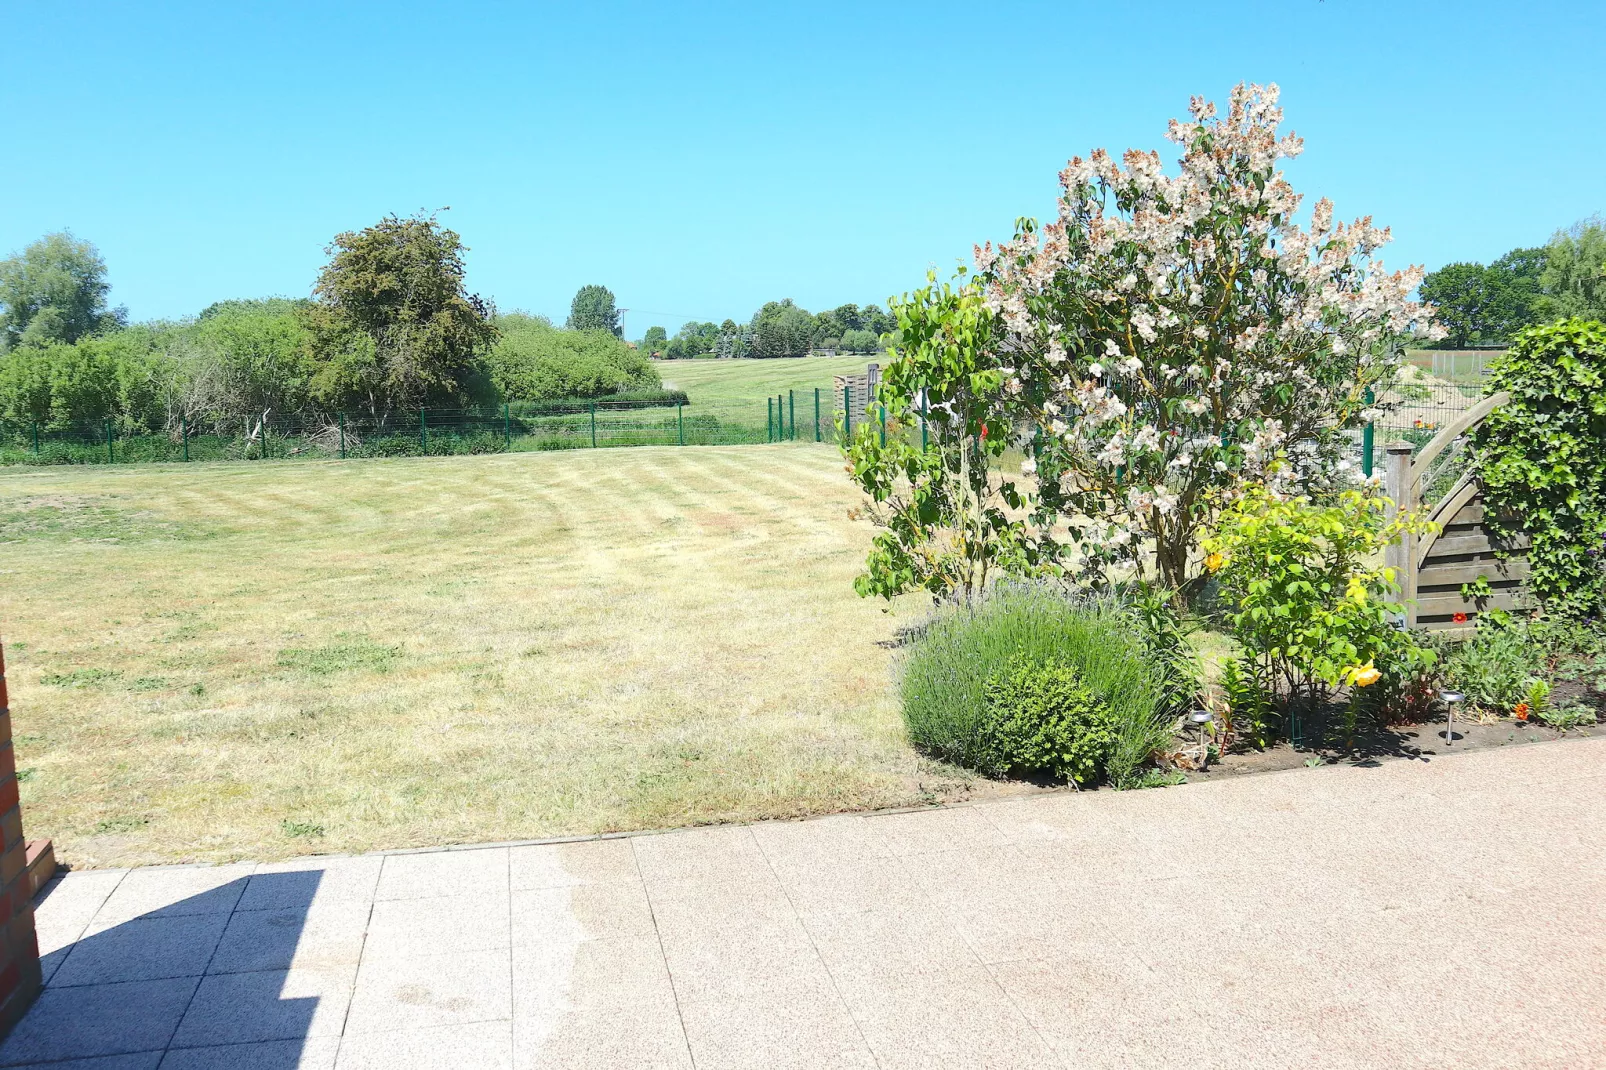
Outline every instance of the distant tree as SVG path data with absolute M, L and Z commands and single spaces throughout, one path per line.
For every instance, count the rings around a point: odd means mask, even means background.
M 755 316 L 753 323 L 753 354 L 759 357 L 783 357 L 800 356 L 807 352 L 814 338 L 815 318 L 799 307 L 789 298 L 778 302 L 767 302 Z
M 330 257 L 314 289 L 315 300 L 307 315 L 314 368 L 312 391 L 323 403 L 362 406 L 374 412 L 441 402 L 463 403 L 475 393 L 481 361 L 498 336 L 487 304 L 464 288 L 463 246 L 459 234 L 440 225 L 434 215 L 403 218 L 391 215 L 365 230 L 340 233 L 325 251 Z
M 94 245 L 65 231 L 49 234 L 28 245 L 22 252 L 0 262 L 0 353 L 20 345 L 44 346 L 54 343 L 71 343 L 88 336 L 117 328 L 127 321 L 126 309 L 107 310 L 109 284 L 105 281 L 106 265 Z
M 504 398 L 513 401 L 538 401 L 555 399 L 600 397 L 626 390 L 659 387 L 662 382 L 645 352 L 603 332 L 558 329 L 541 317 L 512 313 L 495 318 L 500 334 L 487 359 L 491 380 Z
M 1489 330 L 1492 317 L 1497 314 L 1498 296 L 1491 287 L 1486 268 L 1470 261 L 1450 264 L 1425 276 L 1419 288 L 1420 299 L 1437 307 L 1439 321 L 1448 333 L 1447 343 L 1459 349 L 1485 335 Z
M 875 305 L 867 305 L 860 311 L 860 328 L 878 336 L 891 333 L 897 329 L 896 321 L 892 315 Z
M 572 301 L 567 327 L 574 330 L 603 330 L 616 335 L 621 335 L 620 317 L 616 306 L 614 294 L 604 285 L 585 285 L 578 291 Z
M 1521 329 L 1539 322 L 1542 318 L 1542 277 L 1548 257 L 1547 247 L 1513 249 L 1490 264 L 1486 274 L 1491 287 L 1496 293 L 1496 308 L 1491 319 L 1491 329 L 1498 340 L 1509 340 Z
M 1596 215 L 1556 234 L 1546 249 L 1546 261 L 1543 269 L 1541 309 L 1548 318 L 1578 317 L 1593 320 L 1606 320 L 1606 219 Z
M 667 333 L 665 328 L 661 326 L 651 326 L 647 330 L 642 342 L 641 348 L 648 353 L 655 353 L 662 350 L 667 339 Z
M 831 314 L 844 330 L 859 330 L 864 328 L 863 317 L 861 312 L 856 304 L 844 304 L 832 310 Z

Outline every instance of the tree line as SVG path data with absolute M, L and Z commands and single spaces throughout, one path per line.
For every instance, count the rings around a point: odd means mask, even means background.
M 504 402 L 595 397 L 662 386 L 645 353 L 626 344 L 610 326 L 574 316 L 564 329 L 527 312 L 503 313 L 465 287 L 462 238 L 432 216 L 391 216 L 368 228 L 337 234 L 309 298 L 222 301 L 189 318 L 129 324 L 126 310 L 109 308 L 105 263 L 93 245 L 66 233 L 47 235 L 0 263 L 0 421 L 54 428 L 87 421 L 115 420 L 123 430 L 175 430 L 183 423 L 199 429 L 241 414 L 305 415 L 358 412 L 378 418 L 418 408 L 489 408 Z
M 729 318 L 720 323 L 689 321 L 671 338 L 662 326 L 650 327 L 638 345 L 654 356 L 666 359 L 754 357 L 759 358 L 793 357 L 820 350 L 853 353 L 873 353 L 884 348 L 884 337 L 897 329 L 893 317 L 876 305 L 845 304 L 820 313 L 809 313 L 789 298 L 765 303 L 746 323 L 739 324 Z
M 1420 287 L 1421 299 L 1438 307 L 1438 317 L 1448 333 L 1441 345 L 1450 348 L 1507 342 L 1519 330 L 1538 323 L 1574 316 L 1590 320 L 1606 319 L 1606 221 L 1597 215 L 1556 233 L 1546 246 L 1514 249 L 1486 266 L 1475 262 L 1455 262 L 1426 275 Z

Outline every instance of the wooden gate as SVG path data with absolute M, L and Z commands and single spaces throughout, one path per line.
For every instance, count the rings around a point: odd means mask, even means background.
M 1407 604 L 1407 624 L 1434 630 L 1472 629 L 1481 609 L 1523 609 L 1530 605 L 1523 583 L 1529 573 L 1525 537 L 1503 543 L 1496 540 L 1486 526 L 1482 487 L 1470 469 L 1432 507 L 1428 517 L 1438 528 L 1435 533 L 1419 537 L 1409 535 L 1388 550 L 1387 563 L 1396 569 Z M 1461 436 L 1466 435 L 1511 396 L 1501 391 L 1483 400 L 1441 431 L 1414 457 L 1412 444 L 1398 441 L 1387 446 L 1386 490 L 1396 507 L 1414 511 L 1421 509 L 1423 487 L 1433 462 Z M 1493 595 L 1476 601 L 1462 597 L 1462 585 L 1477 582 L 1486 579 Z

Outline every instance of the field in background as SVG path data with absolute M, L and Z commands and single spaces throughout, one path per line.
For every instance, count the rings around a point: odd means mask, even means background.
M 901 618 L 850 591 L 870 533 L 846 516 L 855 496 L 831 447 L 756 446 L 327 462 L 16 469 L 0 473 L 0 626 L 6 639 L 17 755 L 30 834 L 53 837 L 64 860 L 77 866 L 281 856 L 647 828 L 916 802 L 963 786 L 904 746 L 887 645 Z
M 828 420 L 833 375 L 862 373 L 869 363 L 886 363 L 885 353 L 873 355 L 755 359 L 660 361 L 653 363 L 668 388 L 686 390 L 691 402 L 687 412 L 711 414 L 723 420 L 743 420 L 764 426 L 766 398 L 792 390 L 797 393 L 798 425 L 805 423 L 803 405 L 812 406 L 813 389 L 820 387 L 825 414 L 822 418 Z

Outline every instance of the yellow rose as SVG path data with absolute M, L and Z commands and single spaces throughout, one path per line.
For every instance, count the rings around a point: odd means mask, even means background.
M 1373 664 L 1373 660 L 1369 660 L 1364 666 L 1351 666 L 1345 670 L 1346 681 L 1353 686 L 1365 687 L 1377 682 L 1381 677 L 1381 673 Z
M 1225 562 L 1225 559 L 1221 553 L 1217 552 L 1211 552 L 1205 559 L 1204 563 L 1207 570 L 1213 573 L 1219 570 Z

